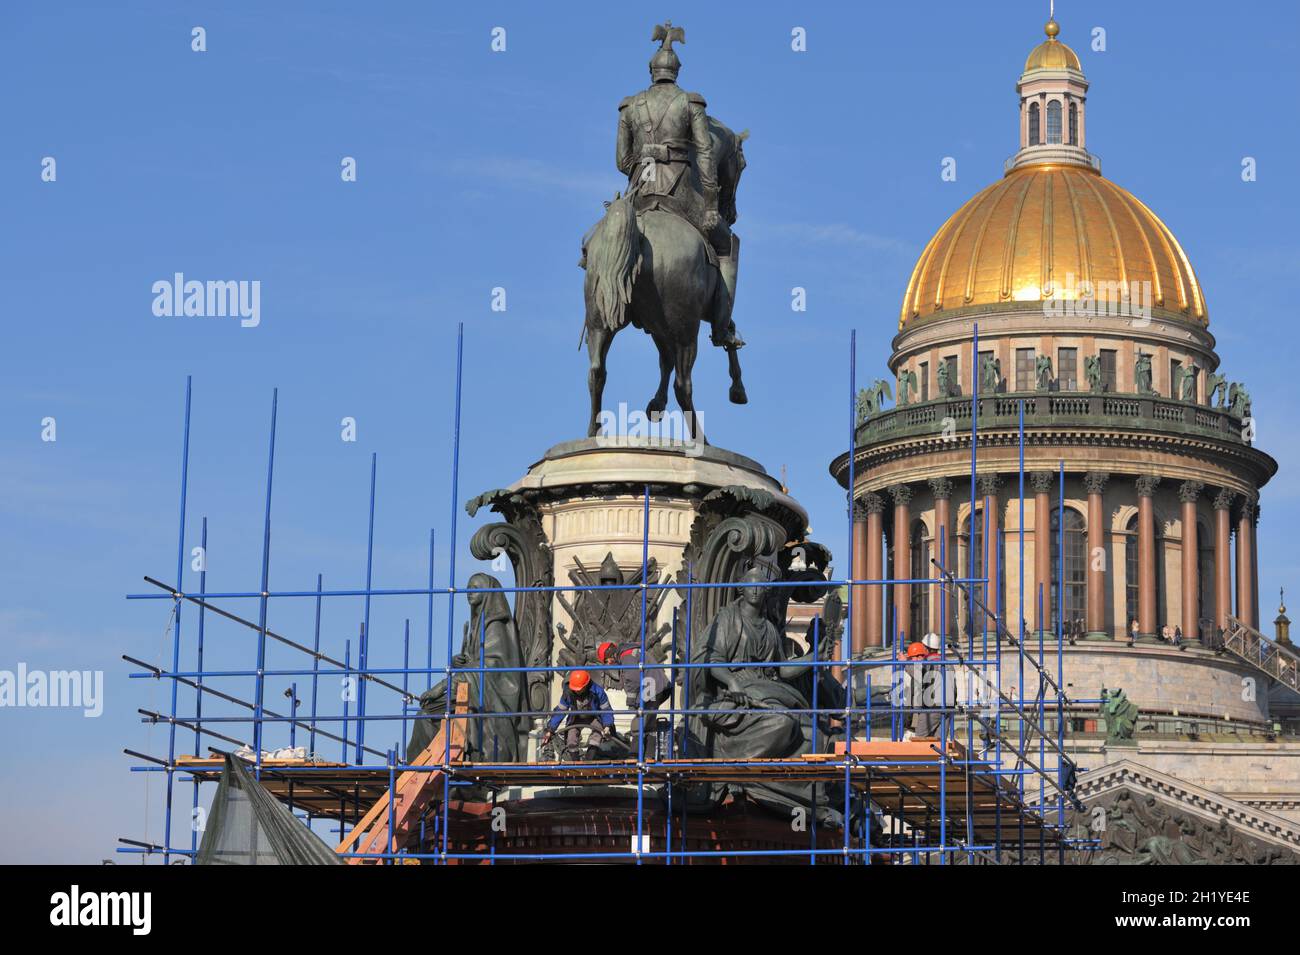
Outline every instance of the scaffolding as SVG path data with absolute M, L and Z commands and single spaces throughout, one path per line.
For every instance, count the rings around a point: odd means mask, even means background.
M 200 789 L 218 778 L 226 752 L 239 747 L 256 779 L 350 862 L 453 864 L 588 860 L 675 864 L 727 861 L 934 864 L 1065 860 L 1076 770 L 1065 751 L 1067 700 L 1062 661 L 1062 614 L 1056 614 L 1054 642 L 1025 632 L 1024 407 L 1019 419 L 1019 625 L 1005 626 L 1003 562 L 962 577 L 945 551 L 950 529 L 938 528 L 934 578 L 818 579 L 817 586 L 846 592 L 845 628 L 837 656 L 821 647 L 820 616 L 810 630 L 811 708 L 761 707 L 812 721 L 812 752 L 788 759 L 721 760 L 684 752 L 686 719 L 708 711 L 690 708 L 693 672 L 713 664 L 692 662 L 691 597 L 703 588 L 737 586 L 693 579 L 648 583 L 651 488 L 642 494 L 642 573 L 639 582 L 486 588 L 507 595 L 620 589 L 640 591 L 640 670 L 669 670 L 673 694 L 663 708 L 646 707 L 640 692 L 614 715 L 631 717 L 636 733 L 628 759 L 491 763 L 468 760 L 465 741 L 479 719 L 546 718 L 552 711 L 478 712 L 453 677 L 476 674 L 513 672 L 564 676 L 573 666 L 457 666 L 454 657 L 455 599 L 467 592 L 457 577 L 463 327 L 457 332 L 446 584 L 435 583 L 435 532 L 429 533 L 427 586 L 383 589 L 373 582 L 377 454 L 371 457 L 365 588 L 326 589 L 319 573 L 312 589 L 271 590 L 270 569 L 278 391 L 272 392 L 261 544 L 260 587 L 242 591 L 207 590 L 208 521 L 202 518 L 197 559 L 186 577 L 189 492 L 191 381 L 185 387 L 176 572 L 171 582 L 145 576 L 153 591 L 128 594 L 128 599 L 169 604 L 170 665 L 124 656 L 136 678 L 168 689 L 169 708 L 140 708 L 143 723 L 167 727 L 166 751 L 161 755 L 126 749 L 132 772 L 161 775 L 166 780 L 161 840 L 121 838 L 117 852 L 168 863 L 194 860 L 204 820 Z M 725 825 L 702 826 L 687 797 L 695 787 L 715 782 L 821 784 L 834 791 L 841 825 L 831 832 L 813 816 L 799 845 L 734 846 Z M 561 788 L 575 807 L 589 787 L 614 788 L 635 803 L 626 816 L 627 846 L 505 849 L 494 828 L 477 829 L 473 812 L 534 795 Z M 897 619 L 884 649 L 853 653 L 853 602 L 866 587 L 938 587 L 940 614 L 938 658 L 923 662 L 938 679 L 938 702 L 919 707 L 898 693 L 908 669 L 921 665 L 902 656 L 908 637 Z M 376 648 L 371 631 L 372 600 L 421 599 L 425 615 L 425 664 L 412 664 L 411 621 L 406 619 L 397 666 L 395 641 Z M 421 694 L 439 676 L 448 688 L 440 732 L 420 757 L 407 762 L 405 748 Z M 647 664 L 647 607 L 655 590 L 679 591 L 668 661 Z M 205 643 L 215 622 L 255 636 L 252 666 L 205 665 Z M 323 649 L 322 618 L 327 602 L 361 600 L 360 628 L 337 649 Z M 270 608 L 292 600 L 313 604 L 311 642 L 272 630 Z M 850 333 L 848 365 L 848 498 L 855 496 L 857 434 L 856 333 Z M 970 553 L 974 553 L 980 398 L 977 379 L 970 398 Z M 818 688 L 826 669 L 844 688 L 842 705 L 819 705 Z M 919 739 L 905 730 L 921 708 L 938 720 L 937 736 Z M 446 600 L 445 660 L 434 661 L 437 600 Z M 667 746 L 647 750 L 648 722 L 668 719 Z M 949 600 L 965 607 L 965 637 L 949 633 Z M 269 685 L 287 682 L 285 710 L 268 705 Z M 331 712 L 321 681 L 340 681 L 340 707 Z M 188 847 L 174 823 L 189 802 Z M 836 725 L 838 740 L 817 742 L 820 725 Z M 300 714 L 299 684 L 308 687 L 309 711 Z M 990 506 L 984 501 L 982 542 L 988 540 Z M 974 328 L 971 368 L 977 367 L 979 328 Z M 1057 533 L 1057 568 L 1064 548 L 1063 521 Z M 1058 498 L 1064 507 L 1064 465 L 1060 462 Z M 1006 555 L 1006 532 L 998 530 L 997 554 Z M 181 622 L 197 613 L 193 640 Z M 192 739 L 194 753 L 181 753 L 181 735 Z M 273 666 L 269 651 L 298 665 Z M 854 534 L 849 526 L 848 566 L 853 567 Z M 323 757 L 325 747 L 338 746 L 338 759 Z M 231 610 L 255 601 L 256 614 Z M 622 667 L 586 665 L 593 674 Z M 1032 597 L 1042 610 L 1044 582 Z M 779 579 L 753 586 L 793 586 Z M 251 685 L 251 699 L 234 691 Z

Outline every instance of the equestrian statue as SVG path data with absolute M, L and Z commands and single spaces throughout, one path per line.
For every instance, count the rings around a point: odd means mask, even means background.
M 586 270 L 584 335 L 589 354 L 590 436 L 598 435 L 608 349 L 615 335 L 630 324 L 651 335 L 659 354 L 659 386 L 646 408 L 650 420 L 659 421 L 666 407 L 669 377 L 692 440 L 704 441 L 693 405 L 692 376 L 700 324 L 708 321 L 712 344 L 726 350 L 731 381 L 729 399 L 738 405 L 747 403 L 737 352 L 744 344 L 732 319 L 740 242 L 731 229 L 736 219 L 736 191 L 745 163 L 742 146 L 748 132 L 738 134 L 707 114 L 703 96 L 681 89 L 676 82 L 681 64 L 672 44 L 685 42 L 684 29 L 669 22 L 655 27 L 651 38 L 660 44 L 649 63 L 652 85 L 620 102 L 615 163 L 628 178 L 628 188 L 605 204 L 606 213 L 585 238 L 580 266 Z

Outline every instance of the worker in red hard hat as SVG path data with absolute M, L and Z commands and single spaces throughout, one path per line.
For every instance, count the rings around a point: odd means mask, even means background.
M 641 668 L 641 648 L 639 642 L 620 645 L 606 640 L 597 647 L 597 657 L 600 665 L 621 667 L 614 673 L 618 687 L 624 691 L 627 710 L 640 708 L 646 711 L 653 711 L 672 696 L 672 683 L 669 675 L 661 666 Z M 658 750 L 660 742 L 655 731 L 657 719 L 648 713 L 645 725 L 645 754 L 652 758 Z M 631 732 L 638 735 L 641 730 L 641 719 L 633 719 Z
M 604 737 L 611 736 L 615 727 L 611 705 L 604 689 L 592 681 L 590 673 L 582 669 L 571 671 L 559 702 L 556 706 L 542 738 L 542 745 L 548 744 L 562 722 L 566 723 L 566 752 L 570 757 L 581 758 L 581 732 L 584 727 L 596 728 L 599 724 Z

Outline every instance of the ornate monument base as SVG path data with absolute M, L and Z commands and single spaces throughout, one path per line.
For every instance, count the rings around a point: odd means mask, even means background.
M 642 438 L 600 437 L 565 442 L 552 447 L 514 485 L 479 499 L 500 510 L 504 501 L 530 509 L 548 553 L 556 586 L 596 584 L 616 566 L 619 583 L 639 583 L 644 560 L 650 568 L 649 583 L 686 580 L 693 544 L 697 553 L 713 517 L 748 510 L 759 511 L 780 523 L 789 540 L 802 540 L 808 514 L 757 461 L 719 447 Z M 549 665 L 594 663 L 595 647 L 603 640 L 634 642 L 640 638 L 641 598 L 639 589 L 556 593 L 550 609 L 557 636 Z M 647 643 L 670 642 L 673 615 L 682 598 L 677 590 L 648 590 Z M 621 689 L 609 688 L 614 709 L 627 708 Z M 552 679 L 548 693 L 551 705 L 558 701 L 562 681 Z M 630 728 L 633 717 L 624 714 L 618 721 L 621 732 Z M 699 580 L 702 568 L 690 568 Z

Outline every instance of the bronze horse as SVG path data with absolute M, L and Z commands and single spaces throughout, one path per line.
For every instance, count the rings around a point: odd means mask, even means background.
M 608 350 L 615 335 L 630 323 L 651 335 L 659 354 L 660 383 L 645 409 L 651 421 L 659 421 L 667 405 L 668 379 L 672 374 L 675 396 L 684 416 L 689 438 L 704 443 L 693 403 L 692 372 L 697 354 L 700 323 L 730 308 L 727 290 L 704 237 L 691 223 L 672 213 L 652 209 L 638 216 L 630 192 L 606 203 L 606 213 L 588 237 L 584 294 L 586 311 L 584 332 L 589 354 L 588 383 L 591 403 L 588 436 L 598 435 Z M 748 133 L 738 134 L 712 119 L 710 125 L 718 171 L 720 217 L 734 223 L 736 190 L 745 162 L 741 146 Z M 747 401 L 735 349 L 727 349 L 732 402 L 742 404 Z

